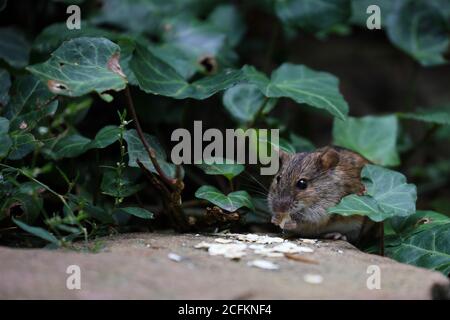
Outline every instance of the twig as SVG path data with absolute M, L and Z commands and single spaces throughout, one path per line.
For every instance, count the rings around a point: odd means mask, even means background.
M 125 94 L 127 98 L 127 105 L 130 113 L 133 119 L 139 137 L 144 146 L 145 149 L 148 154 L 151 161 L 156 171 L 164 182 L 165 183 L 172 188 L 177 183 L 177 179 L 170 178 L 164 173 L 159 164 L 156 158 L 156 154 L 153 148 L 148 144 L 147 140 L 146 140 L 138 119 L 137 116 L 134 105 L 128 85 L 125 89 Z

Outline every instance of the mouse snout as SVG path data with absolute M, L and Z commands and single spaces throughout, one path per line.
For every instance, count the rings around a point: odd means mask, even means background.
M 272 202 L 272 211 L 277 214 L 282 213 L 288 212 L 290 208 L 291 203 L 290 203 L 289 199 L 285 198 L 280 198 L 282 199 L 274 199 Z

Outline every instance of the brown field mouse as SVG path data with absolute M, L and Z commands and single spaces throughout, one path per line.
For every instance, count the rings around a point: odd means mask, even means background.
M 369 161 L 359 154 L 344 148 L 327 146 L 312 152 L 306 152 L 291 154 L 280 151 L 281 166 L 270 187 L 268 197 L 268 204 L 272 214 L 272 222 L 292 234 L 305 237 L 336 239 L 346 240 L 355 243 L 367 234 L 369 230 L 373 230 L 375 224 L 364 216 L 356 215 L 347 217 L 328 213 L 327 209 L 338 204 L 342 198 L 352 193 L 361 194 L 365 191 L 360 175 L 362 169 Z

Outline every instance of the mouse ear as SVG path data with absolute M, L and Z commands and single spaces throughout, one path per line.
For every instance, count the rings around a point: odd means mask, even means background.
M 290 159 L 292 155 L 281 149 L 279 149 L 277 150 L 278 154 L 281 164 L 287 163 L 286 162 Z
M 326 170 L 336 166 L 338 164 L 339 160 L 339 153 L 334 149 L 329 147 L 325 147 L 327 148 L 324 148 L 319 158 L 322 168 Z

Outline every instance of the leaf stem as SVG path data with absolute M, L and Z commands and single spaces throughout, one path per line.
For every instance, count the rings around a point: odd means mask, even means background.
M 155 169 L 159 175 L 162 180 L 169 186 L 173 189 L 175 184 L 177 183 L 177 179 L 170 178 L 164 173 L 159 164 L 156 158 L 156 154 L 153 148 L 148 144 L 147 140 L 146 140 L 136 113 L 129 87 L 127 86 L 125 89 L 125 93 L 127 100 L 127 106 L 135 124 L 136 129 L 139 137 L 144 146 L 145 149 L 148 154 L 151 161 Z

